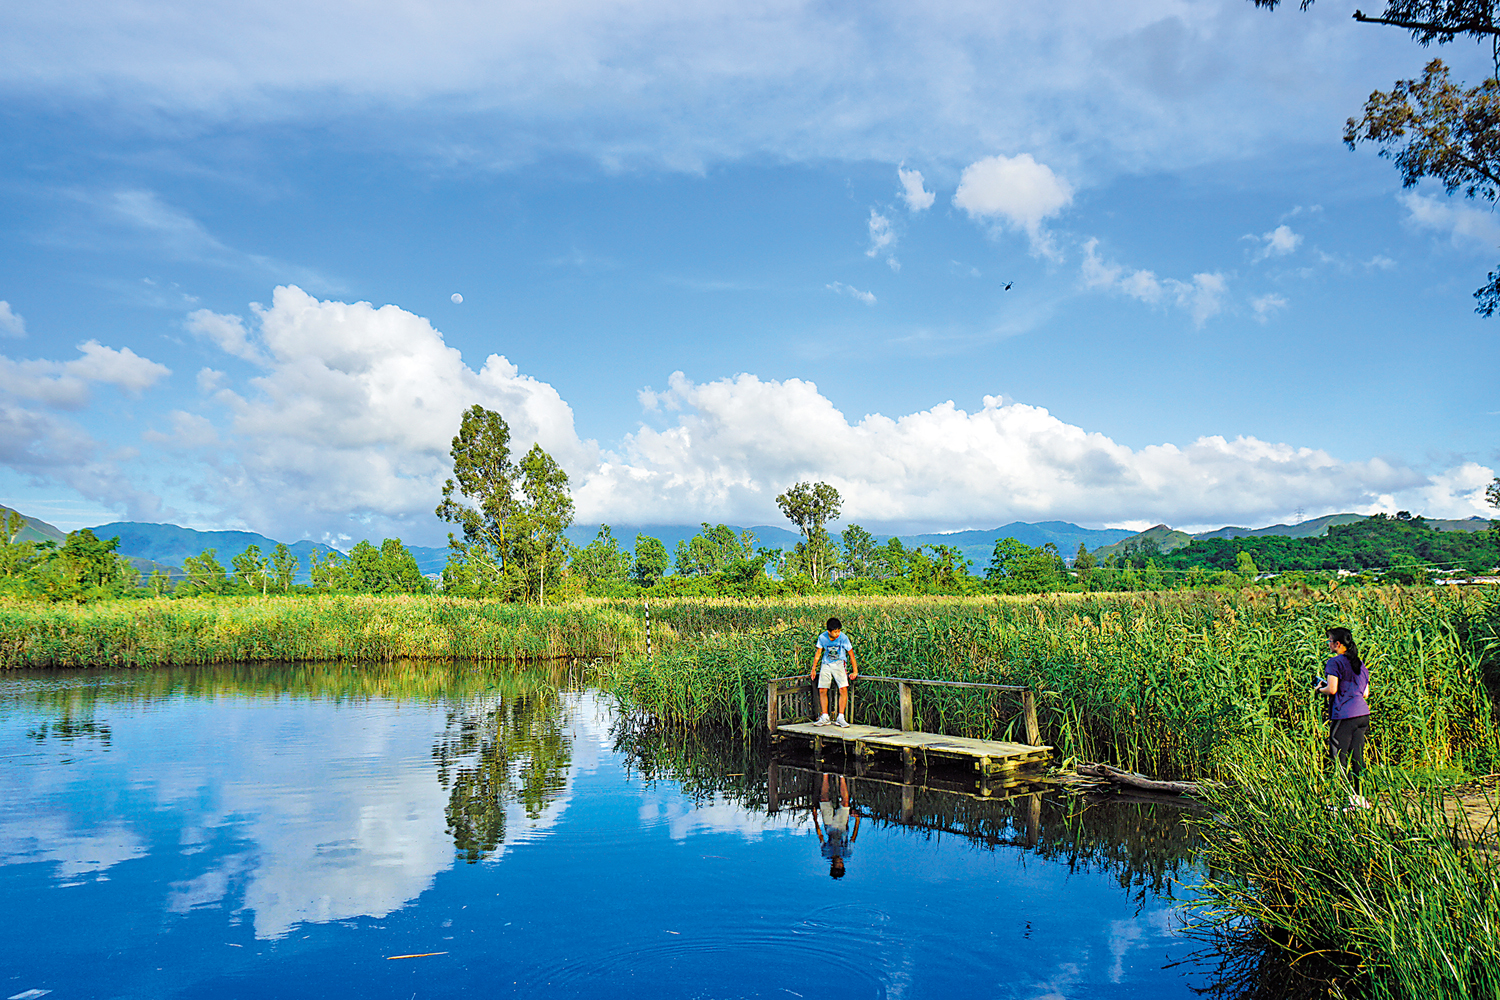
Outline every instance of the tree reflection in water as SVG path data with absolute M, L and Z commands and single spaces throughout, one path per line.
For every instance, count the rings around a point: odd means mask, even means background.
M 519 802 L 528 817 L 538 819 L 546 807 L 564 793 L 572 760 L 572 746 L 564 700 L 555 687 L 542 687 L 529 693 L 481 697 L 455 704 L 446 711 L 446 726 L 432 750 L 442 786 L 450 792 L 444 817 L 458 853 L 471 864 L 494 852 L 505 839 L 507 805 Z

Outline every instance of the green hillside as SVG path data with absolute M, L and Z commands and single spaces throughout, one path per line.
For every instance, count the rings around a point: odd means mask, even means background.
M 51 524 L 36 518 L 28 516 L 21 512 L 14 511 L 21 514 L 25 524 L 19 535 L 12 541 L 21 542 L 34 542 L 53 541 L 60 545 L 66 540 L 66 533 Z M 13 512 L 11 508 L 0 505 L 0 521 Z
M 1158 525 L 1109 545 L 1094 550 L 1094 554 L 1101 562 L 1111 556 L 1124 554 L 1129 550 L 1144 545 L 1148 547 L 1153 544 L 1160 553 L 1171 552 L 1189 545 L 1193 540 L 1193 536 L 1170 528 L 1164 524 Z

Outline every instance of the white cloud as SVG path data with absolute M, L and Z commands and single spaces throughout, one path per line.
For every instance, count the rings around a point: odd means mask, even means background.
M 1421 510 L 1435 517 L 1485 513 L 1481 488 L 1493 473 L 1474 464 L 1433 475 L 1388 460 L 1342 460 L 1313 447 L 1218 436 L 1133 448 L 1056 418 L 1045 409 L 991 396 L 973 413 L 949 402 L 907 415 L 848 418 L 808 380 L 765 381 L 747 373 L 699 384 L 676 372 L 662 391 L 642 390 L 638 399 L 654 419 L 607 452 L 576 436 L 571 410 L 553 387 L 525 376 L 498 354 L 474 371 L 426 320 L 394 307 L 320 301 L 295 288 L 278 288 L 269 308 L 256 307 L 245 340 L 263 357 L 258 375 L 244 380 L 212 372 L 204 405 L 173 412 L 157 438 L 181 449 L 200 449 L 214 511 L 201 519 L 243 524 L 280 536 L 398 533 L 417 543 L 437 541 L 431 514 L 451 465 L 447 450 L 463 409 L 476 402 L 505 415 L 518 451 L 539 440 L 571 475 L 580 523 L 693 523 L 707 519 L 754 524 L 778 521 L 774 495 L 798 479 L 823 479 L 844 493 L 846 520 L 901 529 L 1055 518 L 1085 522 L 1270 523 L 1297 506 L 1330 510 Z M 1090 252 L 1091 267 L 1109 286 L 1194 311 L 1193 295 L 1223 296 L 1212 283 L 1171 283 L 1103 262 Z M 869 295 L 836 283 L 841 294 Z
M 248 360 L 259 362 L 264 360 L 261 354 L 249 341 L 244 321 L 240 316 L 216 314 L 204 308 L 189 314 L 186 325 L 188 330 L 198 336 L 205 338 L 225 353 Z
M 396 533 L 415 518 L 425 532 L 451 466 L 448 450 L 463 410 L 476 403 L 503 414 L 512 429 L 512 448 L 518 455 L 538 441 L 575 477 L 597 464 L 597 447 L 575 436 L 572 411 L 551 386 L 521 374 L 503 356 L 493 355 L 475 372 L 426 320 L 395 307 L 318 300 L 296 287 L 277 287 L 270 308 L 254 306 L 251 320 L 195 312 L 192 322 L 212 343 L 258 363 L 261 373 L 235 388 L 218 372 L 209 384 L 228 421 L 219 431 L 224 461 L 208 470 L 217 514 L 291 537 L 348 530 L 351 516 L 361 522 L 361 531 Z M 171 438 L 184 448 L 198 447 L 207 433 L 174 417 Z
M 824 286 L 828 289 L 841 294 L 846 294 L 868 305 L 875 305 L 877 301 L 876 296 L 871 292 L 863 291 L 840 282 L 834 282 Z
M 1098 255 L 1098 238 L 1092 238 L 1084 243 L 1085 256 L 1081 269 L 1081 277 L 1086 288 L 1119 292 L 1151 304 L 1173 304 L 1187 312 L 1198 326 L 1221 311 L 1228 292 L 1227 281 L 1221 273 L 1197 273 L 1188 281 L 1158 278 L 1153 271 L 1143 269 L 1131 270 L 1115 262 L 1106 261 Z
M 1033 253 L 1055 257 L 1056 251 L 1041 224 L 1071 203 L 1073 194 L 1071 186 L 1044 164 L 1038 162 L 1027 152 L 1014 157 L 998 155 L 979 160 L 964 169 L 952 203 L 974 219 L 998 222 L 1010 228 L 1025 231 L 1030 237 Z
M 902 186 L 901 196 L 904 200 L 909 211 L 914 213 L 923 211 L 931 207 L 935 201 L 935 193 L 924 189 L 924 181 L 921 172 L 914 170 L 907 170 L 903 167 L 898 167 L 898 178 Z
M 90 400 L 89 383 L 111 384 L 132 394 L 138 394 L 171 373 L 167 367 L 137 355 L 128 348 L 112 349 L 90 340 L 76 347 L 81 356 L 70 361 L 32 360 L 15 361 L 0 355 L 0 398 L 7 396 L 40 402 L 48 406 L 65 409 L 82 409 Z
M 1408 210 L 1407 223 L 1417 229 L 1428 230 L 1448 238 L 1452 245 L 1459 250 L 1493 253 L 1500 245 L 1500 219 L 1494 211 L 1456 200 L 1413 192 L 1398 195 L 1398 201 Z
M 14 312 L 8 301 L 0 300 L 0 337 L 7 337 L 20 338 L 26 336 L 24 317 Z
M 1273 315 L 1288 305 L 1287 300 L 1282 296 L 1272 293 L 1251 298 L 1250 303 L 1257 320 L 1264 323 Z
M 1289 226 L 1282 224 L 1259 237 L 1251 235 L 1244 237 L 1260 244 L 1252 258 L 1257 262 L 1272 256 L 1283 256 L 1291 254 L 1303 242 L 1303 236 L 1294 232 Z
M 1369 66 L 1390 49 L 1377 32 L 1353 32 L 1332 9 L 1279 17 L 1220 0 L 1081 0 L 1066 4 L 986 4 L 943 0 L 917 5 L 831 5 L 792 0 L 766 5 L 685 4 L 682 0 L 577 0 L 483 8 L 464 1 L 318 0 L 293 6 L 276 0 L 159 0 L 148 7 L 94 0 L 64 4 L 26 3 L 0 6 L 0 89 L 13 96 L 46 94 L 48 102 L 136 109 L 135 127 L 182 131 L 227 122 L 354 120 L 373 126 L 368 134 L 442 162 L 496 164 L 560 147 L 615 164 L 646 159 L 694 168 L 708 161 L 759 155 L 892 162 L 920 157 L 962 164 L 996 149 L 1030 149 L 1051 163 L 1068 156 L 1125 171 L 1169 170 L 1254 149 L 1265 141 L 1327 140 L 1327 121 L 1338 120 L 1369 91 Z
M 1396 261 L 1391 258 L 1381 254 L 1376 254 L 1369 260 L 1364 262 L 1366 269 L 1392 270 L 1397 266 Z
M 870 245 L 866 252 L 867 256 L 874 257 L 881 253 L 890 249 L 896 241 L 896 234 L 892 228 L 891 220 L 871 207 L 868 222 L 868 233 L 870 241 Z
M 660 430 L 645 426 L 625 441 L 621 455 L 610 455 L 576 492 L 580 521 L 669 522 L 723 519 L 745 524 L 777 520 L 773 497 L 794 481 L 817 478 L 834 484 L 844 496 L 844 521 L 896 526 L 1000 523 L 1046 517 L 1088 522 L 1138 518 L 1154 523 L 1268 523 L 1298 504 L 1334 510 L 1363 509 L 1405 501 L 1436 514 L 1472 510 L 1477 469 L 1452 482 L 1380 460 L 1344 461 L 1316 449 L 1247 438 L 1203 437 L 1183 446 L 1167 443 L 1134 449 L 1059 420 L 1043 408 L 986 397 L 980 410 L 971 414 L 949 403 L 893 419 L 875 413 L 851 422 L 810 381 L 764 381 L 747 374 L 698 385 L 677 372 L 657 399 L 672 398 L 679 409 L 675 424 Z

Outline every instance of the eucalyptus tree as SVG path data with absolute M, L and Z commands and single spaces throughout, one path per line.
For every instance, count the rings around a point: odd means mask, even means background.
M 797 526 L 804 539 L 804 553 L 814 585 L 819 582 L 820 570 L 826 568 L 830 562 L 825 524 L 838 519 L 842 501 L 837 489 L 824 482 L 811 483 L 799 482 L 776 498 L 776 502 L 782 513 Z M 836 560 L 837 554 L 835 549 L 832 554 Z
M 278 543 L 272 553 L 271 560 L 272 573 L 278 589 L 283 592 L 289 592 L 299 566 L 299 560 L 285 543 Z
M 572 522 L 575 508 L 569 489 L 569 478 L 559 464 L 538 444 L 534 444 L 519 464 L 521 501 L 515 508 L 514 547 L 526 569 L 526 584 L 528 597 L 534 584 L 538 603 L 544 604 L 547 578 L 560 566 L 563 550 L 559 543 L 563 533 Z
M 463 413 L 458 434 L 452 439 L 450 453 L 454 463 L 453 476 L 445 481 L 441 501 L 435 512 L 438 517 L 461 527 L 464 541 L 460 544 L 450 532 L 450 545 L 456 551 L 476 547 L 483 549 L 488 559 L 468 560 L 477 564 L 493 566 L 497 572 L 503 572 L 509 555 L 511 523 L 517 514 L 516 480 L 517 470 L 510 456 L 510 430 L 505 420 L 497 413 L 476 404 Z

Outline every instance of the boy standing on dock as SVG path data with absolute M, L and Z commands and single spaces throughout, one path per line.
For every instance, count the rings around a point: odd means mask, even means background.
M 845 718 L 847 707 L 849 681 L 858 677 L 858 669 L 851 639 L 843 635 L 840 620 L 831 617 L 826 624 L 826 630 L 817 639 L 810 679 L 816 679 L 819 691 L 820 716 L 814 725 L 829 725 L 828 699 L 830 684 L 836 683 L 839 690 L 838 714 L 834 724 L 846 729 L 849 725 Z M 845 665 L 846 658 L 848 663 L 847 671 Z

